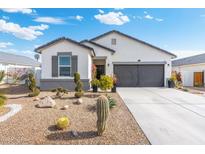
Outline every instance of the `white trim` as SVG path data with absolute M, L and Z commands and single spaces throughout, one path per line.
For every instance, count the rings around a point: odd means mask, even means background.
M 72 59 L 70 55 L 58 55 L 58 77 L 71 77 L 72 61 Z M 70 76 L 61 76 L 60 73 L 60 67 L 70 67 Z M 70 65 L 60 65 L 60 57 L 70 57 Z

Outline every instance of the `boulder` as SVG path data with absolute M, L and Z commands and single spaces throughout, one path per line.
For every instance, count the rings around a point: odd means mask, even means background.
M 39 101 L 40 99 L 41 98 L 37 97 L 33 100 L 35 101 Z
M 60 109 L 64 110 L 67 110 L 69 106 L 67 105 L 64 106 Z
M 83 102 L 82 98 L 78 98 L 80 99 L 77 99 L 76 104 L 82 104 Z
M 77 131 L 72 130 L 71 132 L 73 136 L 73 137 L 77 137 L 78 135 Z
M 40 100 L 38 104 L 36 106 L 40 108 L 52 108 L 56 106 L 56 104 L 55 100 L 53 100 L 50 96 L 46 96 L 44 99 Z

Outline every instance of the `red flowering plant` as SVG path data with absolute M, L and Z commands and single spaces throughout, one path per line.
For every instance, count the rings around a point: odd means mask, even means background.
M 97 74 L 97 68 L 94 63 L 93 65 L 92 63 L 92 79 L 95 79 Z
M 113 85 L 116 85 L 117 81 L 117 78 L 115 74 L 113 74 L 112 77 L 113 81 Z

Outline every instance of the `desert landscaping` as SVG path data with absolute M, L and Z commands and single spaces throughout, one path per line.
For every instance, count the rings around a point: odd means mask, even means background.
M 0 134 L 1 132 L 0 144 L 149 144 L 149 142 L 125 105 L 117 93 L 110 93 L 108 94 L 117 100 L 117 106 L 111 109 L 110 114 L 108 120 L 107 127 L 103 136 L 97 136 L 96 123 L 97 119 L 96 112 L 96 101 L 98 96 L 105 93 L 98 93 L 86 92 L 82 98 L 83 101 L 82 104 L 76 104 L 76 99 L 74 96 L 74 92 L 70 92 L 59 99 L 54 99 L 56 103 L 56 107 L 52 108 L 37 108 L 36 105 L 38 101 L 34 101 L 35 98 L 27 96 L 29 92 L 25 86 L 13 85 L 1 85 L 1 91 L 7 91 L 7 104 L 20 104 L 23 109 L 16 114 L 5 121 L 0 123 Z M 55 125 L 56 120 L 62 116 L 66 116 L 70 118 L 70 123 L 69 127 L 64 130 L 58 130 Z M 50 96 L 54 98 L 55 94 L 51 92 L 42 91 L 38 97 L 38 98 L 42 98 L 46 96 Z M 66 105 L 69 107 L 65 110 L 61 108 Z

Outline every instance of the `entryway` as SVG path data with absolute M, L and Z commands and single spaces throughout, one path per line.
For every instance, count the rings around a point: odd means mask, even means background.
M 96 56 L 94 60 L 93 58 L 93 63 L 96 67 L 97 71 L 96 69 L 96 78 L 99 79 L 100 79 L 101 75 L 105 75 L 105 69 L 106 59 L 97 57 Z

